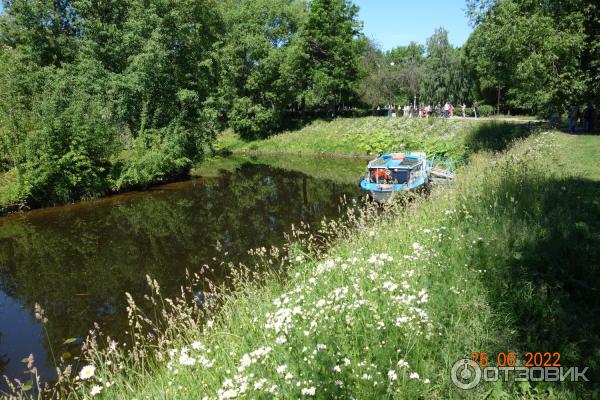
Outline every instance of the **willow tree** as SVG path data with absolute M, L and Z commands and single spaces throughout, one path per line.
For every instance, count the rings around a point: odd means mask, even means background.
M 443 28 L 438 28 L 431 37 L 427 39 L 426 55 L 420 89 L 421 97 L 424 101 L 429 103 L 438 102 L 443 103 L 447 101 L 455 103 L 465 100 L 466 92 L 466 84 L 462 59 L 461 49 L 455 48 L 449 43 L 448 36 L 448 32 Z

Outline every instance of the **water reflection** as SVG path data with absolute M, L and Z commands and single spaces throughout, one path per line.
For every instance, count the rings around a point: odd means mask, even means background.
M 47 378 L 53 374 L 42 326 L 33 317 L 33 306 L 36 302 L 42 305 L 49 321 L 46 327 L 57 356 L 70 349 L 63 344 L 65 338 L 84 336 L 96 321 L 104 331 L 114 337 L 120 337 L 126 328 L 125 291 L 140 296 L 145 290 L 145 275 L 149 274 L 158 281 L 166 295 L 176 295 L 186 270 L 197 271 L 205 264 L 215 264 L 213 259 L 227 254 L 225 261 L 244 262 L 249 249 L 262 246 L 280 245 L 291 225 L 303 220 L 313 225 L 325 216 L 337 217 L 340 196 L 356 197 L 361 195 L 355 185 L 310 177 L 298 172 L 292 172 L 261 165 L 246 163 L 229 172 L 223 171 L 217 176 L 170 184 L 142 193 L 133 193 L 90 202 L 0 218 L 0 360 L 0 371 L 11 377 L 20 377 L 24 367 L 19 361 L 33 351 L 38 367 Z M 214 246 L 217 242 L 223 247 L 220 253 Z

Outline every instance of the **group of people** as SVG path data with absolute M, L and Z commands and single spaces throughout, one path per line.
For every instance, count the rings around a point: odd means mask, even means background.
M 412 105 L 398 106 L 391 104 L 386 106 L 385 108 L 388 112 L 389 117 L 401 116 L 406 117 L 417 117 L 421 118 L 436 117 L 452 118 L 455 114 L 455 109 L 451 102 L 447 102 L 442 107 L 441 102 L 434 106 L 426 105 L 422 105 L 419 107 L 415 107 Z M 472 104 L 473 117 L 477 118 L 478 105 L 476 101 Z M 467 107 L 464 102 L 461 106 L 462 117 L 466 118 Z

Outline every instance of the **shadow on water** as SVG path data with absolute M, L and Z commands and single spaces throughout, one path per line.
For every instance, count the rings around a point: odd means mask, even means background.
M 132 193 L 90 202 L 14 215 L 0 219 L 0 330 L 19 325 L 22 336 L 15 332 L 1 338 L 0 352 L 11 359 L 5 366 L 5 373 L 12 377 L 19 377 L 23 368 L 19 361 L 35 350 L 36 364 L 46 378 L 53 375 L 48 349 L 41 331 L 41 326 L 33 317 L 34 302 L 41 304 L 49 321 L 47 327 L 56 356 L 76 354 L 76 346 L 62 344 L 66 338 L 84 337 L 97 321 L 104 333 L 119 340 L 127 328 L 124 292 L 129 292 L 138 300 L 147 291 L 145 275 L 149 275 L 158 281 L 165 297 L 177 296 L 187 270 L 197 272 L 207 263 L 213 270 L 211 278 L 216 281 L 223 280 L 229 271 L 228 263 L 253 265 L 248 250 L 259 247 L 281 246 L 291 226 L 302 221 L 316 227 L 323 218 L 335 218 L 340 215 L 340 199 L 344 196 L 349 199 L 361 196 L 355 185 L 310 177 L 304 174 L 257 164 L 241 163 L 234 170 L 221 172 L 214 176 L 161 186 L 144 193 Z
M 518 121 L 514 122 L 490 121 L 488 122 L 480 122 L 475 129 L 466 140 L 466 146 L 474 153 L 481 151 L 492 151 L 499 152 L 505 150 L 513 143 L 515 139 L 520 139 L 525 138 L 532 134 L 535 128 L 541 126 L 541 123 L 521 122 Z
M 508 198 L 497 207 L 503 220 L 502 227 L 507 236 L 506 247 L 497 249 L 500 254 L 483 251 L 474 258 L 495 277 L 486 279 L 492 304 L 498 313 L 506 315 L 511 323 L 510 329 L 517 330 L 510 344 L 521 352 L 559 352 L 561 356 L 561 365 L 567 367 L 589 367 L 587 377 L 591 382 L 573 388 L 577 392 L 600 391 L 600 182 L 586 179 L 551 179 L 543 181 L 523 181 L 516 205 Z M 512 180 L 498 192 L 511 194 L 516 192 Z

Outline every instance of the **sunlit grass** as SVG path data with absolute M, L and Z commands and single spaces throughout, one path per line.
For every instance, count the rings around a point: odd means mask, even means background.
M 263 140 L 245 142 L 229 130 L 220 135 L 216 147 L 219 151 L 239 153 L 344 156 L 355 156 L 372 155 L 399 149 L 425 150 L 430 156 L 452 160 L 457 163 L 462 163 L 475 151 L 479 151 L 483 145 L 490 143 L 501 146 L 491 150 L 502 150 L 513 138 L 524 136 L 529 127 L 530 122 L 521 120 L 507 121 L 492 119 L 433 119 L 366 117 L 364 118 L 341 118 L 331 121 L 315 121 L 300 130 L 282 133 Z
M 93 378 L 62 384 L 67 398 L 88 397 L 95 385 L 101 399 L 201 398 L 407 398 L 481 398 L 572 399 L 590 396 L 597 387 L 593 384 L 483 384 L 468 392 L 452 386 L 449 370 L 454 362 L 473 352 L 487 352 L 492 359 L 497 352 L 558 351 L 563 355 L 562 365 L 598 368 L 600 306 L 597 294 L 600 277 L 594 266 L 600 261 L 600 217 L 598 166 L 587 168 L 585 164 L 592 159 L 599 140 L 593 136 L 575 144 L 576 138 L 554 133 L 541 133 L 520 141 L 502 155 L 485 152 L 473 156 L 469 165 L 461 168 L 454 186 L 435 189 L 429 199 L 414 197 L 392 207 L 352 210 L 343 221 L 323 223 L 322 235 L 308 236 L 297 226 L 286 249 L 257 249 L 268 273 L 252 278 L 241 270 L 233 279 L 235 290 L 207 292 L 203 309 L 191 297 L 174 301 L 162 299 L 158 285 L 149 279 L 150 299 L 161 318 L 145 316 L 131 300 L 129 306 L 134 346 L 87 344 L 88 363 L 96 367 Z M 334 237 L 323 254 L 322 237 Z M 284 266 L 274 261 L 283 253 Z

